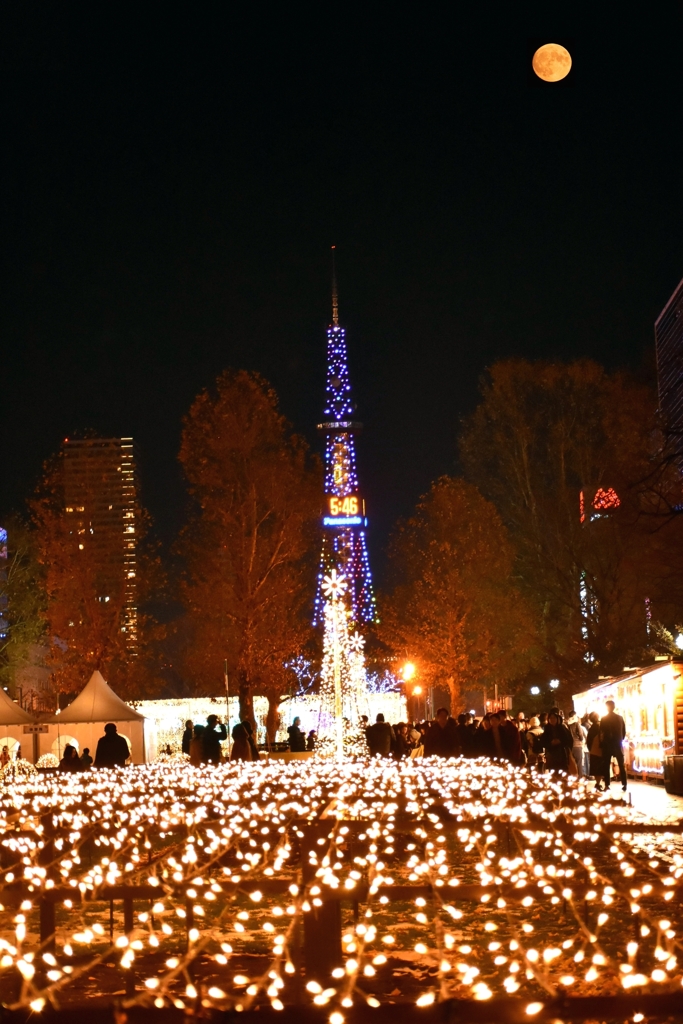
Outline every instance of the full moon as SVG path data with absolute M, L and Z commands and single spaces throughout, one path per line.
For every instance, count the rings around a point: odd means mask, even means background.
M 566 77 L 570 70 L 572 65 L 571 57 L 567 49 L 558 44 L 548 42 L 535 51 L 532 61 L 533 70 L 538 77 L 547 82 L 557 82 Z

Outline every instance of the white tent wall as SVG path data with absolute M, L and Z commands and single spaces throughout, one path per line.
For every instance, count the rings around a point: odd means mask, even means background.
M 84 746 L 89 748 L 94 761 L 98 741 L 104 734 L 104 722 L 68 722 L 63 723 L 53 722 L 48 723 L 48 732 L 38 734 L 39 746 L 39 755 L 53 753 L 59 756 L 65 742 L 76 741 L 79 755 L 83 752 Z M 149 728 L 145 730 L 146 720 L 115 721 L 117 731 L 126 738 L 131 752 L 131 761 L 135 764 L 141 764 L 153 758 L 147 750 L 148 740 L 153 741 L 153 737 Z
M 39 734 L 39 754 L 53 753 L 60 756 L 64 745 L 63 740 L 75 743 L 80 755 L 85 747 L 89 748 L 91 756 L 95 759 L 98 740 L 104 735 L 104 726 L 109 722 L 116 724 L 118 733 L 124 736 L 128 742 L 132 763 L 141 764 L 154 759 L 156 755 L 156 745 L 154 724 L 121 700 L 105 681 L 100 672 L 95 670 L 82 691 L 62 712 L 44 720 L 41 724 L 48 726 L 48 732 Z
M 8 745 L 10 754 L 14 755 L 14 746 L 17 742 L 21 748 L 21 756 L 23 759 L 33 763 L 34 758 L 33 754 L 34 750 L 34 738 L 32 734 L 24 734 L 23 729 L 23 725 L 17 724 L 10 725 L 0 725 L 0 752 L 4 745 Z

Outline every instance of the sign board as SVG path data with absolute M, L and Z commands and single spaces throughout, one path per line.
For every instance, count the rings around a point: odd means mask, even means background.
M 23 725 L 23 734 L 29 734 L 48 733 L 50 727 L 46 724 L 38 724 L 34 725 Z
M 512 710 L 513 698 L 510 696 L 506 696 L 495 699 L 486 699 L 486 713 L 494 713 L 500 710 Z

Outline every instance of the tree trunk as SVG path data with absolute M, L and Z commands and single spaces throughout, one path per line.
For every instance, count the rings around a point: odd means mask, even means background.
M 253 696 L 251 684 L 246 672 L 241 669 L 237 672 L 238 680 L 238 687 L 239 705 L 240 721 L 250 721 L 254 734 L 254 739 L 256 740 L 257 731 L 253 705 Z
M 268 709 L 266 719 L 266 731 L 267 743 L 272 744 L 275 740 L 276 734 L 280 725 L 279 696 L 277 692 L 273 690 L 267 690 L 265 695 L 268 701 Z
M 453 718 L 457 717 L 460 698 L 460 687 L 453 676 L 447 676 L 446 681 L 448 687 L 450 702 L 450 714 Z

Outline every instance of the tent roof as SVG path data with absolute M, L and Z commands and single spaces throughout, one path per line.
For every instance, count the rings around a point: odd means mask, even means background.
M 10 725 L 35 723 L 36 719 L 18 704 L 11 700 L 7 693 L 0 686 L 0 725 Z
M 51 716 L 50 721 L 61 723 L 71 723 L 137 721 L 143 721 L 144 717 L 119 698 L 105 681 L 99 670 L 95 670 L 81 693 L 64 709 L 57 715 Z

